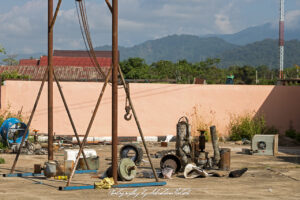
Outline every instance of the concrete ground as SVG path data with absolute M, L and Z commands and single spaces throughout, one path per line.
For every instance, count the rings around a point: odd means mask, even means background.
M 0 200 L 4 200 L 21 199 L 26 200 L 55 199 L 62 199 L 66 200 L 71 199 L 173 199 L 272 199 L 300 199 L 300 147 L 285 147 L 279 148 L 280 152 L 277 157 L 269 156 L 263 156 L 245 155 L 240 153 L 242 148 L 250 147 L 242 145 L 242 146 L 229 143 L 222 143 L 220 147 L 228 147 L 232 149 L 231 158 L 231 170 L 238 169 L 245 167 L 249 169 L 241 178 L 213 177 L 190 179 L 184 179 L 182 174 L 174 175 L 173 179 L 163 180 L 167 182 L 167 186 L 157 187 L 134 188 L 101 190 L 58 191 L 58 186 L 65 186 L 66 182 L 61 180 L 47 179 L 42 177 L 28 178 L 8 178 L 0 177 Z M 47 155 L 21 155 L 16 170 L 18 172 L 33 172 L 33 164 L 43 164 L 47 159 Z M 100 159 L 100 168 L 99 173 L 103 173 L 110 164 L 111 146 L 107 145 L 96 145 L 88 147 L 96 149 Z M 94 176 L 96 175 L 88 174 L 74 176 L 72 185 L 81 185 L 92 184 L 100 180 Z M 6 164 L 0 164 L 0 174 L 9 173 L 15 154 L 1 154 L 0 157 L 5 158 Z M 149 143 L 148 146 L 152 155 L 159 150 L 174 149 L 175 143 L 169 143 L 169 147 L 160 147 L 160 143 Z M 149 162 L 145 162 L 139 167 L 138 172 L 145 170 L 150 171 Z M 147 178 L 135 178 L 133 182 L 148 182 L 154 180 Z M 59 160 L 63 160 L 63 150 L 55 153 L 55 159 Z M 159 168 L 160 158 L 153 158 L 155 167 Z M 207 143 L 207 149 L 212 157 L 212 147 Z M 143 159 L 147 159 L 145 154 Z

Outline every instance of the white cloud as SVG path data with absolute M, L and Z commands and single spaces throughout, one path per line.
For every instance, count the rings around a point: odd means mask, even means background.
M 293 11 L 288 11 L 286 15 L 286 27 L 291 29 L 295 29 L 300 27 L 300 10 L 291 10 Z
M 228 33 L 232 33 L 238 31 L 251 25 L 256 25 L 264 23 L 257 17 L 256 21 L 252 20 L 255 16 L 245 17 L 245 9 L 250 13 L 248 8 L 253 7 L 251 11 L 256 10 L 258 2 L 263 5 L 261 0 L 169 0 L 119 0 L 119 45 L 133 45 L 147 40 L 169 35 L 174 34 L 189 34 L 198 35 Z M 46 52 L 47 48 L 47 0 L 21 0 L 18 4 L 7 11 L 0 14 L 0 43 L 12 53 Z M 54 28 L 54 48 L 61 49 L 84 49 L 75 7 L 74 0 L 70 1 L 63 1 L 61 9 Z M 111 43 L 111 15 L 104 1 L 97 0 L 86 0 L 87 11 L 88 15 L 92 38 L 95 46 L 105 45 Z M 299 9 L 287 12 L 287 27 L 293 27 L 300 26 L 299 17 Z M 264 0 L 269 2 L 274 0 Z M 271 17 L 269 21 L 274 21 Z M 244 18 L 240 18 L 243 14 Z
M 234 32 L 229 18 L 230 17 L 223 14 L 216 14 L 215 17 L 215 23 L 216 25 L 222 33 L 229 34 Z

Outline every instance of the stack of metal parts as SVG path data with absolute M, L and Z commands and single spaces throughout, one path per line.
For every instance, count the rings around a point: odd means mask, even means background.
M 199 130 L 200 134 L 197 141 L 192 139 L 191 134 L 191 125 L 190 125 L 187 117 L 181 117 L 178 122 L 177 125 L 176 150 L 176 154 L 170 153 L 163 156 L 160 163 L 160 166 L 162 170 L 162 174 L 165 176 L 164 172 L 168 172 L 171 170 L 164 170 L 167 168 L 173 169 L 173 173 L 176 173 L 180 171 L 184 171 L 186 177 L 205 177 L 209 174 L 203 170 L 217 169 L 224 170 L 230 170 L 230 149 L 219 149 L 218 138 L 215 125 L 210 127 L 211 138 L 214 152 L 214 156 L 210 158 L 205 150 L 205 145 L 206 139 L 204 130 Z

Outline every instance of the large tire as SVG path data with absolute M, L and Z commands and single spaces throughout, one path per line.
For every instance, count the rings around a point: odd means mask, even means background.
M 131 156 L 131 160 L 137 165 L 141 165 L 140 164 L 143 158 L 143 151 L 141 147 L 138 146 L 140 145 L 134 144 L 125 144 L 120 150 L 120 159 L 127 158 L 129 158 L 128 154 L 130 150 L 134 151 L 135 154 L 132 158 Z

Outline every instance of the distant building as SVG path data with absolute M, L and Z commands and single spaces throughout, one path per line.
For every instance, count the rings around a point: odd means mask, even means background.
M 90 57 L 88 51 L 60 50 L 54 50 L 53 63 L 54 69 L 59 80 L 68 81 L 100 81 L 104 79 L 102 75 L 97 72 L 94 61 Z M 40 59 L 21 59 L 18 66 L 0 66 L 0 74 L 4 71 L 16 71 L 20 74 L 29 75 L 31 80 L 42 80 L 45 71 L 48 64 L 48 56 L 41 56 Z M 96 57 L 99 64 L 103 72 L 107 73 L 109 68 L 112 64 L 112 51 L 95 51 Z

